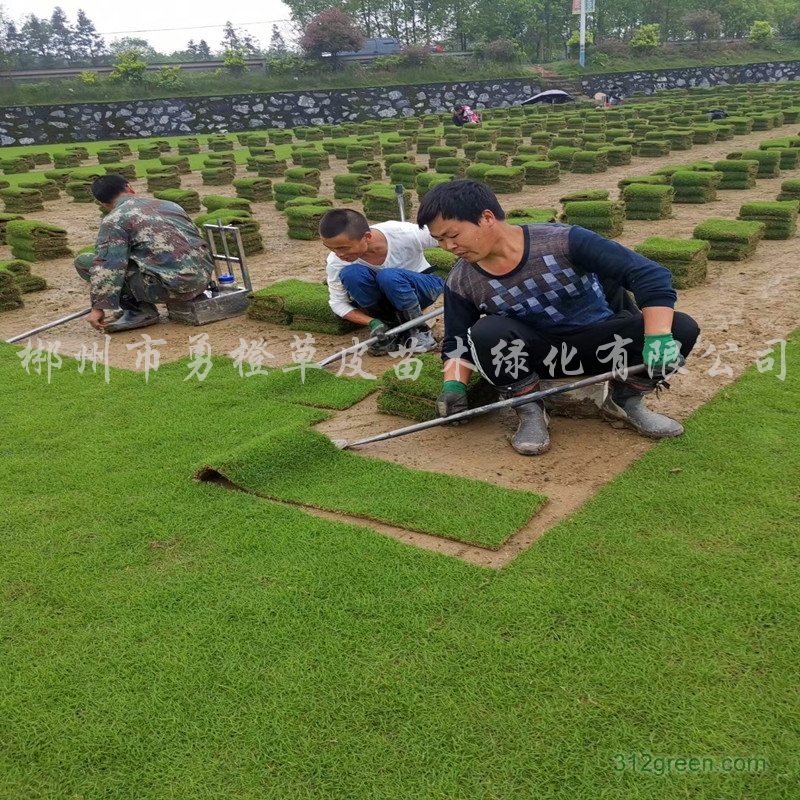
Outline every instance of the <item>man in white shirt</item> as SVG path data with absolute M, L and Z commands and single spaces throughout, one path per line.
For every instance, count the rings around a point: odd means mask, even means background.
M 320 221 L 319 231 L 323 242 L 331 252 L 327 260 L 327 281 L 330 296 L 329 305 L 335 314 L 357 324 L 368 325 L 372 336 L 379 340 L 369 348 L 370 355 L 384 355 L 395 350 L 407 337 L 418 352 L 433 351 L 438 346 L 429 328 L 424 323 L 408 331 L 402 338 L 385 336 L 390 328 L 417 318 L 440 297 L 444 289 L 444 281 L 432 273 L 433 269 L 424 256 L 423 250 L 439 246 L 426 229 L 411 223 L 389 221 L 370 226 L 367 218 L 353 209 L 335 209 L 326 213 Z

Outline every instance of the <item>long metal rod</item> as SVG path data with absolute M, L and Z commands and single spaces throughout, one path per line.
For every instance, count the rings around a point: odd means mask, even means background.
M 441 417 L 412 425 L 350 443 L 340 440 L 337 443 L 340 449 L 348 449 L 363 445 L 395 438 L 420 431 L 469 419 L 501 409 L 512 408 L 554 395 L 563 393 L 613 379 L 622 377 L 615 370 L 595 376 L 591 376 L 571 383 L 532 393 L 506 399 L 445 417 Z M 627 375 L 637 374 L 646 371 L 645 365 L 639 365 L 628 368 Z
M 435 310 L 428 312 L 419 317 L 407 322 L 401 324 L 391 329 L 385 334 L 387 337 L 403 332 L 419 325 L 442 314 L 444 310 L 443 307 Z M 343 358 L 348 354 L 354 352 L 379 340 L 378 336 L 374 336 L 362 342 L 353 345 L 338 352 L 318 362 L 317 367 L 325 367 Z
M 90 307 L 74 313 L 55 321 L 18 335 L 6 340 L 7 343 L 15 343 L 24 339 L 79 318 L 88 315 L 92 310 Z
M 404 196 L 404 186 L 401 184 L 397 184 L 395 187 L 395 191 L 397 198 L 399 209 L 400 221 L 405 223 L 406 219 L 405 215 Z

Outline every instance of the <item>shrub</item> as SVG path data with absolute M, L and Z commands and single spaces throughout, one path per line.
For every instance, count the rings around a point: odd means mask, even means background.
M 748 37 L 748 41 L 754 46 L 761 46 L 769 43 L 773 41 L 775 37 L 773 29 L 770 23 L 764 20 L 755 20 L 752 25 Z
M 184 85 L 180 66 L 161 66 L 156 74 L 154 82 L 157 86 L 167 89 L 182 89 Z
M 147 65 L 137 50 L 128 50 L 119 54 L 108 79 L 114 81 L 132 83 L 143 83 L 146 75 Z
M 482 47 L 482 56 L 487 60 L 502 63 L 512 63 L 518 60 L 520 56 L 520 51 L 516 42 L 509 39 L 499 38 L 489 42 Z
M 89 86 L 94 85 L 98 83 L 99 75 L 95 72 L 89 71 L 85 71 L 80 73 L 79 79 L 82 84 Z
M 228 71 L 231 75 L 239 76 L 248 70 L 245 59 L 247 52 L 244 48 L 226 50 L 223 54 L 223 68 Z
M 428 65 L 431 59 L 431 54 L 428 49 L 422 46 L 407 46 L 401 50 L 401 56 L 404 66 L 413 68 L 424 67 Z
M 646 54 L 651 52 L 661 45 L 660 28 L 659 24 L 650 24 L 642 26 L 636 30 L 629 44 L 637 54 Z

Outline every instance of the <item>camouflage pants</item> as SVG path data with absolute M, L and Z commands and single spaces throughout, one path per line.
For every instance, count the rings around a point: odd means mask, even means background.
M 164 303 L 170 300 L 191 300 L 203 290 L 199 289 L 186 293 L 176 293 L 169 290 L 161 284 L 157 277 L 145 272 L 133 261 L 129 261 L 120 297 L 120 305 L 124 309 L 132 299 L 136 303 L 144 302 L 153 304 Z M 91 253 L 86 253 L 78 256 L 74 262 L 75 269 L 81 278 L 90 282 L 90 271 L 95 256 Z

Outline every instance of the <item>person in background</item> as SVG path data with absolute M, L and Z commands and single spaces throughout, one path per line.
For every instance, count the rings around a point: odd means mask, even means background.
M 480 123 L 481 119 L 476 112 L 472 110 L 470 106 L 463 103 L 460 103 L 455 105 L 453 109 L 452 120 L 457 127 L 461 127 L 468 123 Z

